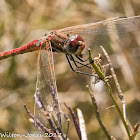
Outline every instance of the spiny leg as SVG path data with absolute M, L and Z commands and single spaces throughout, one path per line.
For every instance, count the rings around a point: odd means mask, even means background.
M 87 67 L 87 68 L 91 69 L 91 67 L 87 65 L 91 64 L 90 63 L 86 64 L 84 64 L 80 62 L 75 60 L 72 55 L 68 55 L 71 61 L 73 61 L 73 62 L 77 68 Z M 78 66 L 77 64 L 78 63 L 81 65 L 83 66 Z
M 82 62 L 86 62 L 90 59 L 87 58 L 86 60 L 84 60 L 77 55 L 75 56 Z
M 66 57 L 71 68 L 74 72 L 86 75 L 98 77 L 98 76 L 92 74 L 86 73 L 80 71 L 76 71 L 73 67 L 70 61 L 70 59 L 68 55 L 66 55 Z

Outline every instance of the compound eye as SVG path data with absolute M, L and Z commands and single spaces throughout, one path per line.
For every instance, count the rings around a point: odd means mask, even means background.
M 68 44 L 71 49 L 77 48 L 78 44 L 78 41 L 75 39 L 71 39 L 73 40 L 70 40 Z
M 76 40 L 79 41 L 83 41 L 82 37 L 80 35 L 76 35 Z

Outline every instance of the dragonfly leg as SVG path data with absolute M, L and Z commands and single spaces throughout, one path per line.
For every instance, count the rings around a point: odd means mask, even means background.
M 97 75 L 86 73 L 80 71 L 76 71 L 73 67 L 70 61 L 70 59 L 67 54 L 66 57 L 71 68 L 74 72 L 86 75 L 97 77 L 99 78 Z
M 83 65 L 79 67 L 85 67 L 83 66 L 90 68 L 88 69 L 92 69 L 93 68 L 89 66 L 87 66 L 91 63 L 83 64 L 78 61 L 73 60 L 75 61 L 75 62 L 80 64 Z M 78 66 L 77 68 L 79 68 Z
M 72 55 L 67 56 L 70 57 L 70 60 L 73 61 L 73 62 L 77 68 L 87 67 L 87 68 L 91 69 L 91 67 L 87 65 L 91 64 L 90 63 L 84 64 L 80 62 L 75 60 Z M 78 63 L 81 65 L 83 66 L 78 66 L 77 64 Z
M 84 60 L 77 55 L 76 56 L 81 62 L 85 62 L 89 60 L 88 58 L 85 60 Z

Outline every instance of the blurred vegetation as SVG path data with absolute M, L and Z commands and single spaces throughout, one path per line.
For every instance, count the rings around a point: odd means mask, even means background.
M 123 1 L 119 0 L 64 0 L 35 0 L 0 0 L 0 52 L 12 49 L 24 45 L 33 40 L 41 37 L 50 30 L 57 29 L 80 24 L 96 22 L 102 20 L 113 17 L 140 15 L 140 1 L 136 0 L 127 0 Z M 35 133 L 36 129 L 28 120 L 29 118 L 23 106 L 25 103 L 32 113 L 34 109 L 34 100 L 33 95 L 35 91 L 37 64 L 37 52 L 33 52 L 0 61 L 0 133 L 8 132 L 19 133 L 17 134 Z M 92 110 L 91 102 L 86 85 L 91 83 L 90 77 L 85 76 L 74 73 L 69 67 L 68 64 L 60 54 L 54 54 L 57 85 L 62 108 L 62 110 L 68 115 L 68 110 L 64 107 L 63 102 L 65 102 L 74 109 L 79 108 L 82 110 L 85 119 L 88 138 L 90 140 L 94 139 L 98 140 L 102 140 L 106 139 L 98 123 Z M 138 32 L 130 35 L 128 42 L 119 51 L 119 48 L 113 50 L 114 53 L 110 55 L 125 97 L 127 108 L 127 117 L 133 127 L 138 121 L 140 124 L 140 47 L 140 34 Z M 115 109 L 106 110 L 107 107 L 112 105 L 112 103 L 108 97 L 104 89 L 97 85 L 93 89 L 103 120 L 111 134 L 117 139 L 122 140 L 122 138 L 127 139 L 127 135 Z M 78 138 L 72 122 L 71 122 L 69 134 L 69 138 L 73 140 Z M 1 139 L 14 140 L 18 138 L 0 138 Z M 118 53 L 122 55 L 119 60 L 116 60 Z M 117 99 L 118 98 L 114 87 L 113 89 L 114 95 Z M 136 140 L 140 139 L 139 133 Z

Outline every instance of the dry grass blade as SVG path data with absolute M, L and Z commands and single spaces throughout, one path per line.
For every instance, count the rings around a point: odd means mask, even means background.
M 82 111 L 79 109 L 77 109 L 77 113 L 79 120 L 80 127 L 82 140 L 87 140 L 87 135 L 86 130 L 85 123 Z

